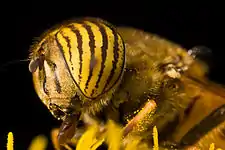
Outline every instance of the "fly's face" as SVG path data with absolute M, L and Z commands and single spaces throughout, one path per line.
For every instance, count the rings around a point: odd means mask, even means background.
M 71 103 L 71 99 L 75 98 L 77 92 L 77 88 L 72 79 L 62 55 L 56 42 L 54 36 L 49 36 L 44 39 L 38 46 L 36 50 L 32 52 L 29 68 L 32 73 L 33 77 L 33 81 L 35 89 L 38 95 L 42 101 L 48 108 L 54 116 L 58 119 L 62 119 L 69 110 L 70 112 Z
M 82 97 L 81 100 L 85 103 L 101 99 L 103 101 L 108 95 L 103 95 L 112 89 L 115 89 L 122 76 L 125 63 L 125 49 L 123 41 L 120 36 L 112 26 L 101 20 L 91 19 L 84 19 L 63 25 L 62 27 L 48 33 L 37 46 L 32 49 L 30 66 L 30 70 L 33 74 L 35 87 L 36 91 L 46 105 L 55 104 L 62 106 L 64 108 L 68 107 L 72 97 L 77 95 L 76 93 Z
M 64 121 L 62 125 L 62 131 L 60 137 L 62 143 L 67 137 L 67 130 L 70 129 L 71 136 L 73 135 L 72 126 L 75 127 L 77 122 L 80 118 L 80 115 L 85 112 L 95 114 L 95 112 L 101 110 L 104 105 L 107 105 L 120 82 L 122 78 L 125 64 L 125 48 L 123 40 L 115 28 L 103 20 L 91 18 L 86 18 L 82 19 L 78 19 L 64 24 L 54 30 L 49 31 L 31 50 L 32 52 L 30 56 L 31 59 L 29 68 L 32 73 L 35 90 L 42 101 L 48 108 L 55 117 Z

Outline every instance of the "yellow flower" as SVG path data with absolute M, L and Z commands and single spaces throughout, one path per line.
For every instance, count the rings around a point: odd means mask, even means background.
M 28 149 L 29 150 L 46 150 L 48 142 L 47 138 L 43 135 L 39 135 L 37 136 L 32 140 L 30 145 Z
M 79 140 L 77 144 L 76 150 L 94 150 L 98 148 L 102 143 L 104 140 L 104 138 L 97 139 L 96 136 L 98 132 L 98 126 L 96 125 L 94 125 L 90 127 L 82 136 Z
M 46 137 L 43 135 L 39 135 L 37 136 L 32 140 L 30 145 L 28 149 L 29 150 L 46 150 L 48 142 Z M 14 150 L 14 142 L 13 133 L 11 132 L 8 133 L 7 144 L 7 150 Z
M 153 139 L 154 145 L 153 150 L 158 150 L 158 132 L 156 126 L 154 126 L 153 131 Z
M 147 144 L 141 141 L 141 136 L 128 136 L 128 138 L 124 139 L 122 134 L 123 132 L 123 127 L 120 126 L 113 122 L 114 121 L 109 120 L 106 125 L 105 129 L 100 131 L 98 125 L 96 124 L 88 128 L 87 130 L 81 137 L 78 141 L 74 142 L 74 145 L 76 145 L 76 150 L 96 150 L 104 141 L 108 146 L 108 150 L 120 150 L 121 148 L 127 150 L 146 150 L 150 149 Z M 29 146 L 28 150 L 47 150 L 48 141 L 45 135 L 39 135 L 32 139 L 30 146 L 29 144 Z M 57 140 L 58 129 L 53 129 L 51 133 L 51 137 L 53 146 L 54 146 L 55 150 L 60 150 Z M 159 150 L 158 139 L 158 132 L 156 126 L 153 129 L 153 150 Z M 7 144 L 7 150 L 14 150 L 14 142 L 13 133 L 9 131 L 8 135 Z M 208 149 L 210 150 L 214 150 L 215 146 L 213 142 Z M 70 148 L 69 147 L 69 146 L 65 146 L 65 148 L 69 150 L 74 150 Z M 221 149 L 215 149 L 218 150 L 223 150 Z
M 13 150 L 14 149 L 13 146 L 14 138 L 13 137 L 13 133 L 11 132 L 8 133 L 7 146 L 7 150 Z

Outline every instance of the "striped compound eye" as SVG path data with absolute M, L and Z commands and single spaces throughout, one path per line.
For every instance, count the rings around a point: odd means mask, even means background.
M 121 76 L 124 68 L 125 51 L 124 44 L 122 39 L 115 29 L 103 22 L 86 20 L 79 22 L 70 24 L 62 28 L 55 35 L 58 47 L 62 53 L 67 64 L 70 72 L 73 78 L 80 90 L 86 97 L 91 98 L 95 98 L 104 93 L 112 88 Z
M 123 71 L 125 64 L 125 48 L 123 40 L 114 27 L 105 21 L 100 19 L 88 18 L 73 21 L 66 24 L 62 24 L 60 27 L 56 28 L 50 32 L 46 33 L 39 43 L 31 49 L 31 60 L 29 68 L 33 75 L 36 92 L 38 92 L 41 99 L 47 99 L 43 97 L 48 94 L 48 97 L 58 97 L 58 99 L 62 99 L 66 97 L 71 98 L 79 90 L 87 99 L 94 99 L 108 91 L 114 87 L 122 77 Z M 45 91 L 41 93 L 40 91 Z

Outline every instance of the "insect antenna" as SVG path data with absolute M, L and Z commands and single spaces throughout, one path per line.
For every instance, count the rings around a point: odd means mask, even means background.
M 11 65 L 16 64 L 23 62 L 27 62 L 30 60 L 28 59 L 24 59 L 20 60 L 15 60 L 9 61 L 0 65 L 0 72 L 1 72 L 5 71 L 6 68 Z

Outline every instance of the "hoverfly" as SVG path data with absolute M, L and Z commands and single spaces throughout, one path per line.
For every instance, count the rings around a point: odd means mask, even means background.
M 195 58 L 198 48 L 187 50 L 181 46 L 168 40 L 153 34 L 137 29 L 129 27 L 115 27 L 106 21 L 98 18 L 82 18 L 64 23 L 48 31 L 31 49 L 29 70 L 32 72 L 34 85 L 36 91 L 41 100 L 47 107 L 54 117 L 63 121 L 58 136 L 59 144 L 63 145 L 68 142 L 78 134 L 83 129 L 94 122 L 98 122 L 103 127 L 106 120 L 111 119 L 124 126 L 124 136 L 135 134 L 141 135 L 146 142 L 151 146 L 151 129 L 156 125 L 160 135 L 159 139 L 160 147 L 169 148 L 172 146 L 178 149 L 183 149 L 195 146 L 205 150 L 213 141 L 217 147 L 225 148 L 225 101 L 225 89 L 221 86 L 208 80 L 206 76 L 207 68 L 205 64 L 199 60 Z

